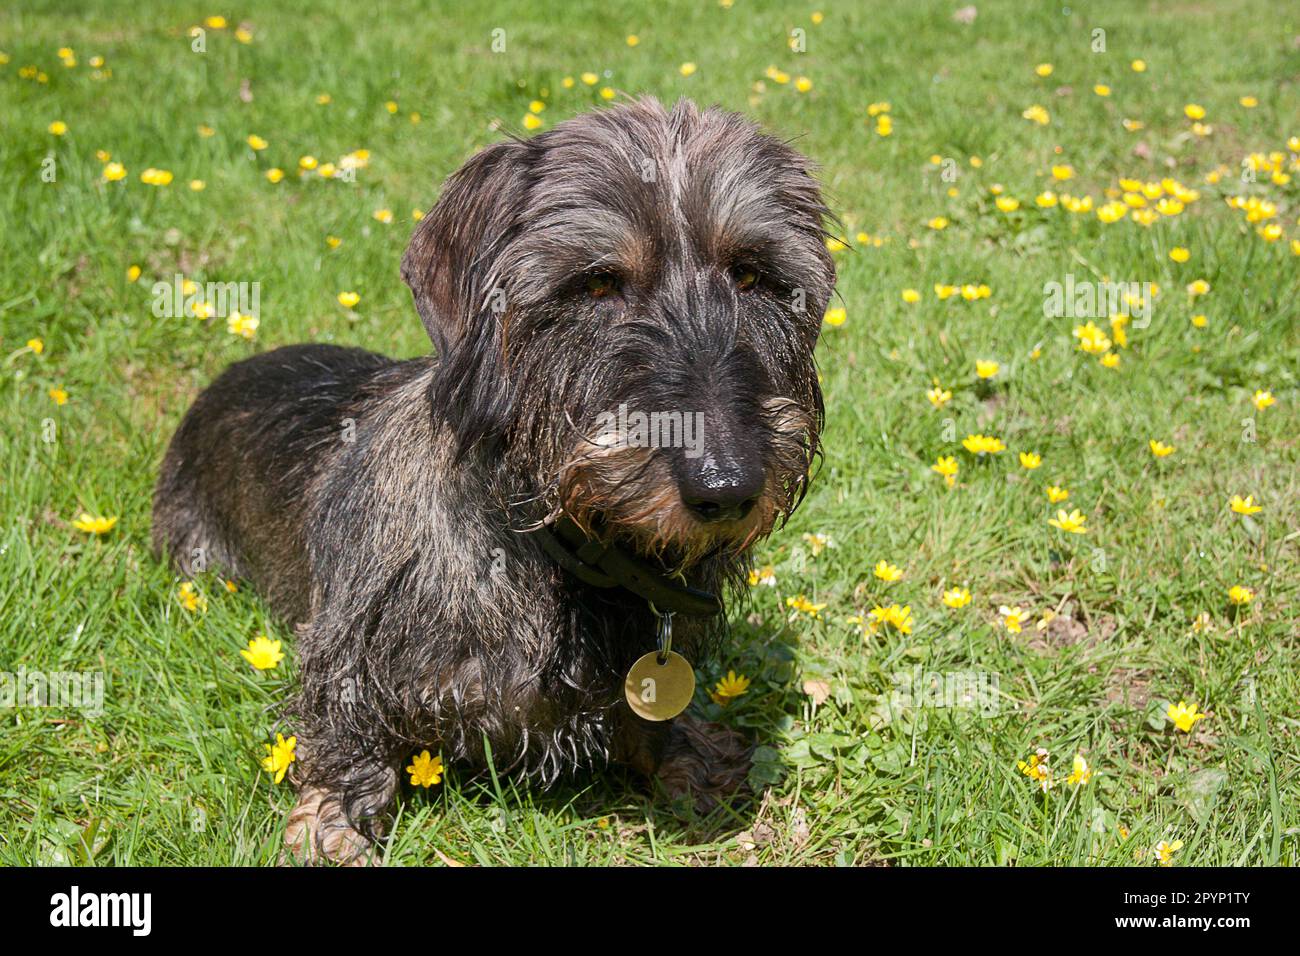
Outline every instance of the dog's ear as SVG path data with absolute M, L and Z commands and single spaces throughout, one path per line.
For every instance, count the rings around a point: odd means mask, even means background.
M 419 315 L 438 353 L 438 366 L 430 396 L 435 415 L 449 425 L 457 435 L 460 456 L 482 439 L 499 440 L 507 429 L 513 401 L 503 370 L 501 308 L 504 303 L 499 257 L 517 224 L 525 196 L 527 143 L 508 141 L 485 148 L 450 177 L 435 207 L 420 223 L 402 260 L 402 278 L 411 288 Z
M 417 311 L 440 356 L 446 358 L 471 331 L 472 323 L 488 308 L 496 255 L 515 222 L 522 198 L 525 144 L 516 140 L 491 145 L 474 156 L 449 178 L 436 205 L 419 224 L 402 259 L 401 275 L 412 291 Z

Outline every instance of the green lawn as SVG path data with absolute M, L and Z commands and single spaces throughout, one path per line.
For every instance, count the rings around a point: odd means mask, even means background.
M 211 574 L 196 583 L 207 610 L 183 608 L 177 579 L 148 553 L 150 492 L 166 440 L 195 393 L 232 360 L 303 340 L 355 344 L 410 357 L 429 348 L 397 269 L 417 209 L 427 209 L 448 172 L 543 100 L 542 126 L 603 103 L 600 91 L 691 97 L 746 112 L 817 160 L 848 248 L 837 253 L 843 324 L 827 324 L 819 352 L 828 409 L 824 463 L 801 511 L 756 556 L 776 577 L 733 613 L 723 657 L 698 671 L 710 688 L 731 669 L 753 684 L 723 708 L 698 691 L 696 709 L 757 739 L 762 798 L 733 817 L 698 825 L 647 799 L 620 770 L 544 793 L 452 769 L 442 785 L 402 797 L 390 863 L 1151 864 L 1157 842 L 1177 845 L 1173 865 L 1296 863 L 1300 830 L 1300 519 L 1300 254 L 1300 7 L 1257 0 L 1188 4 L 982 2 L 973 25 L 952 20 L 957 3 L 635 3 L 499 4 L 491 15 L 462 4 L 249 3 L 243 8 L 34 0 L 0 10 L 0 210 L 5 225 L 0 287 L 0 672 L 102 673 L 104 711 L 0 706 L 0 863 L 259 864 L 273 862 L 292 793 L 258 767 L 296 673 L 292 637 L 247 587 L 231 594 Z M 1120 365 L 1106 368 L 1071 331 L 1089 320 L 1044 316 L 1045 282 L 1156 282 L 1151 324 L 1130 321 L 1121 347 L 1105 313 L 1094 320 Z M 260 282 L 261 321 L 252 340 L 228 333 L 225 319 L 155 318 L 150 287 L 179 273 L 196 281 Z M 985 710 L 928 700 L 928 677 L 989 688 Z M 296 172 L 304 154 L 329 163 L 362 148 L 370 157 L 352 182 Z M 255 672 L 237 652 L 260 633 L 285 641 L 286 659 L 275 671 Z M 1096 209 L 1122 199 L 1121 177 L 1158 222 L 1102 222 Z M 1016 765 L 1046 748 L 1054 784 L 1046 792 Z M 194 53 L 188 28 L 219 12 L 230 20 Z M 1209 715 L 1183 733 L 1165 715 L 1182 699 Z M 894 604 L 910 607 L 910 632 L 862 616 Z M 978 458 L 961 447 L 969 433 L 997 436 L 1007 450 Z M 1085 535 L 1048 526 L 1058 506 L 1083 512 Z M 1094 204 L 1076 212 L 1034 201 L 1047 188 Z M 939 299 L 934 285 L 988 285 L 987 297 Z M 82 512 L 120 519 L 102 536 L 72 526 Z M 953 489 L 929 467 L 943 454 L 960 466 Z M 1248 518 L 1229 510 L 1232 495 L 1252 495 L 1263 510 Z M 1094 773 L 1082 786 L 1065 780 L 1078 753 Z M 941 592 L 964 584 L 972 603 L 949 609 Z M 1258 196 L 1254 222 L 1224 199 Z M 881 559 L 905 572 L 889 585 L 872 572 Z M 1009 631 L 1001 606 L 1023 610 L 1023 630 Z M 953 397 L 939 410 L 925 396 L 936 382 Z M 141 182 L 148 167 L 172 173 L 169 186 Z M 999 362 L 994 378 L 977 379 L 976 360 Z M 104 182 L 105 162 L 121 162 L 126 178 Z M 1049 505 L 1046 485 L 1069 489 L 1063 505 Z M 806 53 L 789 49 L 793 29 L 806 31 Z M 1250 603 L 1232 605 L 1232 586 L 1250 588 Z M 1277 403 L 1257 410 L 1255 390 L 1270 390 Z M 1039 469 L 1022 468 L 1019 452 L 1041 454 Z M 1184 106 L 1204 107 L 1199 134 Z M 1157 459 L 1149 439 L 1176 446 Z M 814 556 L 811 534 L 834 542 Z M 1037 104 L 1050 123 L 1021 116 Z

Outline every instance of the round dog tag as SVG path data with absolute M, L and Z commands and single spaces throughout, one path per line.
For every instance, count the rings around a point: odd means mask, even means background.
M 659 651 L 651 651 L 637 660 L 630 669 L 625 680 L 625 696 L 633 711 L 642 718 L 653 721 L 669 720 L 684 711 L 694 695 L 695 677 L 691 665 L 678 653 L 670 651 L 662 664 Z

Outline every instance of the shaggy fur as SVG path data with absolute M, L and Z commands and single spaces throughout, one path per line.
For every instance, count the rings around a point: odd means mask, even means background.
M 289 712 L 299 742 L 296 778 L 301 794 L 285 839 L 297 853 L 348 862 L 364 857 L 395 795 L 403 762 L 424 747 L 452 762 L 482 767 L 488 743 L 495 766 L 550 784 L 562 773 L 622 762 L 705 804 L 738 788 L 748 769 L 748 746 L 730 731 L 686 717 L 654 724 L 631 714 L 621 691 L 630 664 L 655 646 L 655 619 L 643 600 L 622 589 L 595 589 L 557 567 L 530 532 L 560 513 L 708 591 L 732 591 L 744 576 L 746 549 L 795 509 L 805 490 L 823 416 L 812 352 L 835 277 L 822 226 L 826 212 L 805 159 L 738 116 L 680 101 L 670 112 L 649 99 L 576 117 L 528 141 L 511 140 L 485 148 L 454 175 L 414 235 L 401 267 L 438 357 L 398 362 L 360 350 L 315 344 L 282 348 L 233 365 L 198 397 L 170 443 L 154 497 L 154 542 L 188 574 L 214 567 L 251 581 L 297 630 L 303 685 Z M 631 444 L 598 423 L 620 407 L 697 414 L 703 423 L 703 453 Z M 677 616 L 673 646 L 692 661 L 707 653 L 718 622 Z

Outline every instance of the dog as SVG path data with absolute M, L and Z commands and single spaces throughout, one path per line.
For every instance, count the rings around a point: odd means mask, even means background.
M 467 768 L 486 765 L 549 785 L 562 775 L 620 763 L 705 809 L 744 790 L 752 747 L 735 732 L 693 717 L 643 713 L 628 674 L 646 654 L 688 661 L 713 652 L 725 619 L 721 606 L 743 590 L 750 547 L 789 517 L 804 497 L 819 451 L 824 412 L 813 353 L 836 274 L 826 243 L 830 218 L 809 160 L 737 114 L 680 101 L 670 109 L 649 97 L 576 116 L 537 136 L 488 145 L 451 176 L 434 208 L 417 226 L 400 268 L 437 355 L 400 361 L 350 347 L 285 346 L 232 365 L 196 398 L 170 442 L 155 490 L 153 544 L 186 575 L 213 568 L 251 583 L 296 634 L 302 684 L 286 715 L 299 741 L 291 778 L 300 795 L 286 825 L 285 848 L 299 861 L 374 862 L 405 759 L 425 748 Z M 625 423 L 656 418 L 677 433 L 653 442 Z

